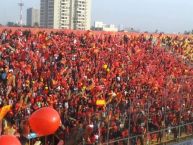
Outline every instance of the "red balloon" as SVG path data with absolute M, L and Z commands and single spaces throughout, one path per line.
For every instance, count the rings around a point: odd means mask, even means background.
M 29 123 L 32 130 L 39 136 L 44 136 L 52 134 L 54 134 L 57 130 L 61 124 L 60 116 L 59 115 L 57 111 L 52 108 L 48 107 L 43 107 L 45 108 L 42 108 L 38 110 L 31 115 L 29 119 Z
M 9 135 L 2 135 L 4 136 L 0 136 L 0 145 L 21 145 L 20 141 L 17 139 L 17 137 Z

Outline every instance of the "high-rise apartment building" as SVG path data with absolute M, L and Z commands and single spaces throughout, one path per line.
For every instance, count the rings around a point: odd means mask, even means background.
M 41 4 L 40 21 L 40 26 L 43 27 L 54 28 L 58 28 L 75 29 L 86 30 L 90 29 L 91 13 L 91 0 L 41 0 Z
M 39 26 L 40 24 L 40 13 L 39 9 L 32 8 L 28 8 L 30 9 L 27 9 L 27 23 L 26 21 L 27 26 Z

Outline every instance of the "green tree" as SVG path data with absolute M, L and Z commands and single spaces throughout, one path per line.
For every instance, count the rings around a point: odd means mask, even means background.
M 16 26 L 20 26 L 16 23 L 12 22 L 8 22 L 7 25 L 7 26 L 11 27 Z
M 7 26 L 14 26 L 16 24 L 13 22 L 9 22 L 8 21 Z

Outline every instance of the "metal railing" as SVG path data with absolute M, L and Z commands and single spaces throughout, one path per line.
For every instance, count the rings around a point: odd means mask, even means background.
M 193 137 L 193 122 L 190 123 L 186 123 L 186 124 L 165 128 L 157 131 L 150 132 L 145 134 L 137 135 L 125 138 L 122 138 L 114 140 L 109 140 L 109 142 L 99 143 L 99 141 L 91 145 L 159 145 L 173 144 L 179 142 L 181 142 L 185 140 L 190 139 Z M 37 140 L 41 140 L 42 145 L 48 144 L 51 145 L 57 145 L 57 142 L 61 139 L 56 135 L 52 135 L 48 137 L 41 137 L 37 139 L 32 139 L 27 141 L 28 145 L 34 145 L 34 144 Z M 79 142 L 80 145 L 88 145 L 84 139 L 82 139 L 82 142 Z
M 189 123 L 188 123 L 181 125 L 170 127 L 156 131 L 150 132 L 145 134 L 132 136 L 128 138 L 124 138 L 115 140 L 110 140 L 109 142 L 101 143 L 101 145 L 155 145 L 172 143 L 179 142 L 184 140 L 188 138 L 192 138 L 193 136 L 193 122 Z

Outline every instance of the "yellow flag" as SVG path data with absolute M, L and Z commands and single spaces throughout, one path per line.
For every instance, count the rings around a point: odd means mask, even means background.
M 99 100 L 97 100 L 96 103 L 97 106 L 105 106 L 106 105 L 106 101 L 103 99 Z
M 11 109 L 11 105 L 7 105 L 3 107 L 2 108 L 0 112 L 0 120 L 2 120 L 5 116 Z

